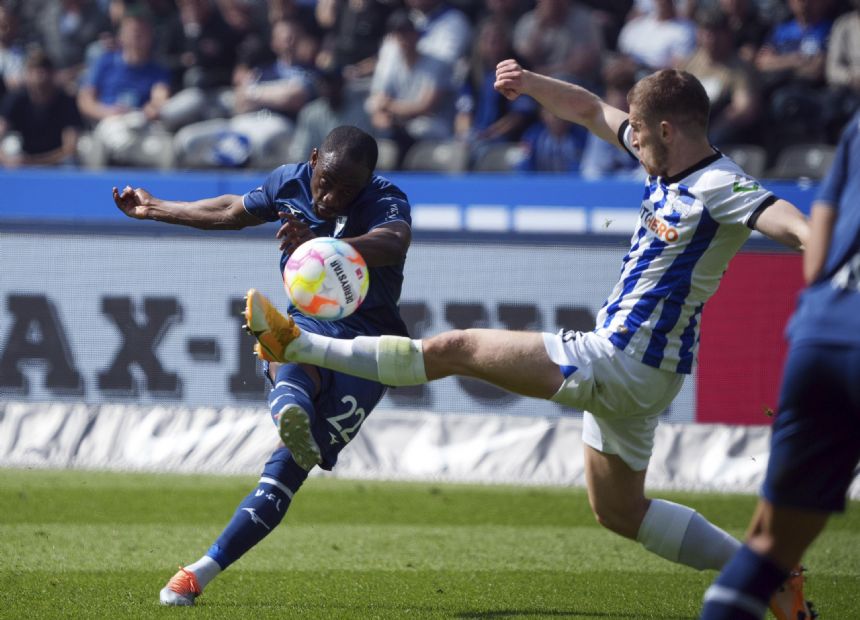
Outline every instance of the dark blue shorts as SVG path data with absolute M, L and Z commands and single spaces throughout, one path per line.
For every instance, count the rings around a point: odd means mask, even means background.
M 810 343 L 801 343 L 790 348 L 784 371 L 779 410 L 772 429 L 771 452 L 762 493 L 765 499 L 778 506 L 830 512 L 844 512 L 847 493 L 860 457 L 860 347 Z
M 311 430 L 321 452 L 322 460 L 319 466 L 330 471 L 336 463 L 339 452 L 355 437 L 364 421 L 385 394 L 386 387 L 379 383 L 323 368 L 317 367 L 321 379 L 320 390 L 313 400 L 314 410 L 308 412 L 311 418 Z M 340 338 L 353 338 L 364 334 L 348 328 L 337 322 L 322 322 L 299 315 L 295 315 L 296 323 L 305 331 Z M 279 368 L 277 380 L 285 380 L 291 373 L 304 372 L 296 364 L 284 364 Z M 268 379 L 268 369 L 264 374 Z

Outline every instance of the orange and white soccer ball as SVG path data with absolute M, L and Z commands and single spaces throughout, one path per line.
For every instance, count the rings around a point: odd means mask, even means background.
M 369 286 L 369 272 L 363 257 L 348 243 L 337 238 L 320 237 L 305 242 L 290 255 L 283 272 L 284 286 L 294 306 L 304 314 L 323 320 L 338 320 L 351 315 L 365 299 Z

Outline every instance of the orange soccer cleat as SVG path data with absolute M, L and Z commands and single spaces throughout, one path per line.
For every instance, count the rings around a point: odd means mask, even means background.
M 244 329 L 258 340 L 254 348 L 255 353 L 262 359 L 271 362 L 282 362 L 287 361 L 284 355 L 285 348 L 301 334 L 300 330 L 295 324 L 291 317 L 282 315 L 261 293 L 252 288 L 248 292 L 245 298 L 246 304 L 244 316 L 246 322 Z
M 805 578 L 803 574 L 806 569 L 802 566 L 797 566 L 790 574 L 788 578 L 777 593 L 773 596 L 770 602 L 770 610 L 778 620 L 813 620 L 819 616 L 814 610 L 811 603 L 805 599 L 803 588 Z
M 197 597 L 203 593 L 199 585 L 197 579 L 194 573 L 180 566 L 178 571 L 168 582 L 164 588 L 160 591 L 160 602 L 163 605 L 174 606 L 193 606 Z

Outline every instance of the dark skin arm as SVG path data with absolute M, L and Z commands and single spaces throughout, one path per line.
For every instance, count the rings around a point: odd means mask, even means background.
M 360 236 L 343 239 L 354 247 L 365 260 L 369 267 L 379 267 L 399 264 L 404 260 L 411 241 L 411 229 L 405 222 L 395 221 L 377 227 Z M 277 232 L 275 236 L 281 240 L 280 249 L 292 252 L 302 243 L 315 237 L 306 224 L 288 212 L 280 212 L 279 216 L 286 219 Z
M 209 230 L 237 230 L 250 226 L 260 225 L 265 222 L 244 209 L 242 196 L 227 194 L 191 202 L 170 201 L 156 198 L 142 188 L 133 189 L 127 186 L 121 192 L 114 186 L 113 191 L 113 198 L 119 209 L 128 216 L 135 219 L 151 220 Z

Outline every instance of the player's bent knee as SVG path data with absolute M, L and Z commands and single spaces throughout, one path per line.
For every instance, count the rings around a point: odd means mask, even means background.
M 618 507 L 598 506 L 592 505 L 592 511 L 598 524 L 612 532 L 628 538 L 635 539 L 642 521 L 638 516 L 640 512 L 631 508 L 630 510 Z

